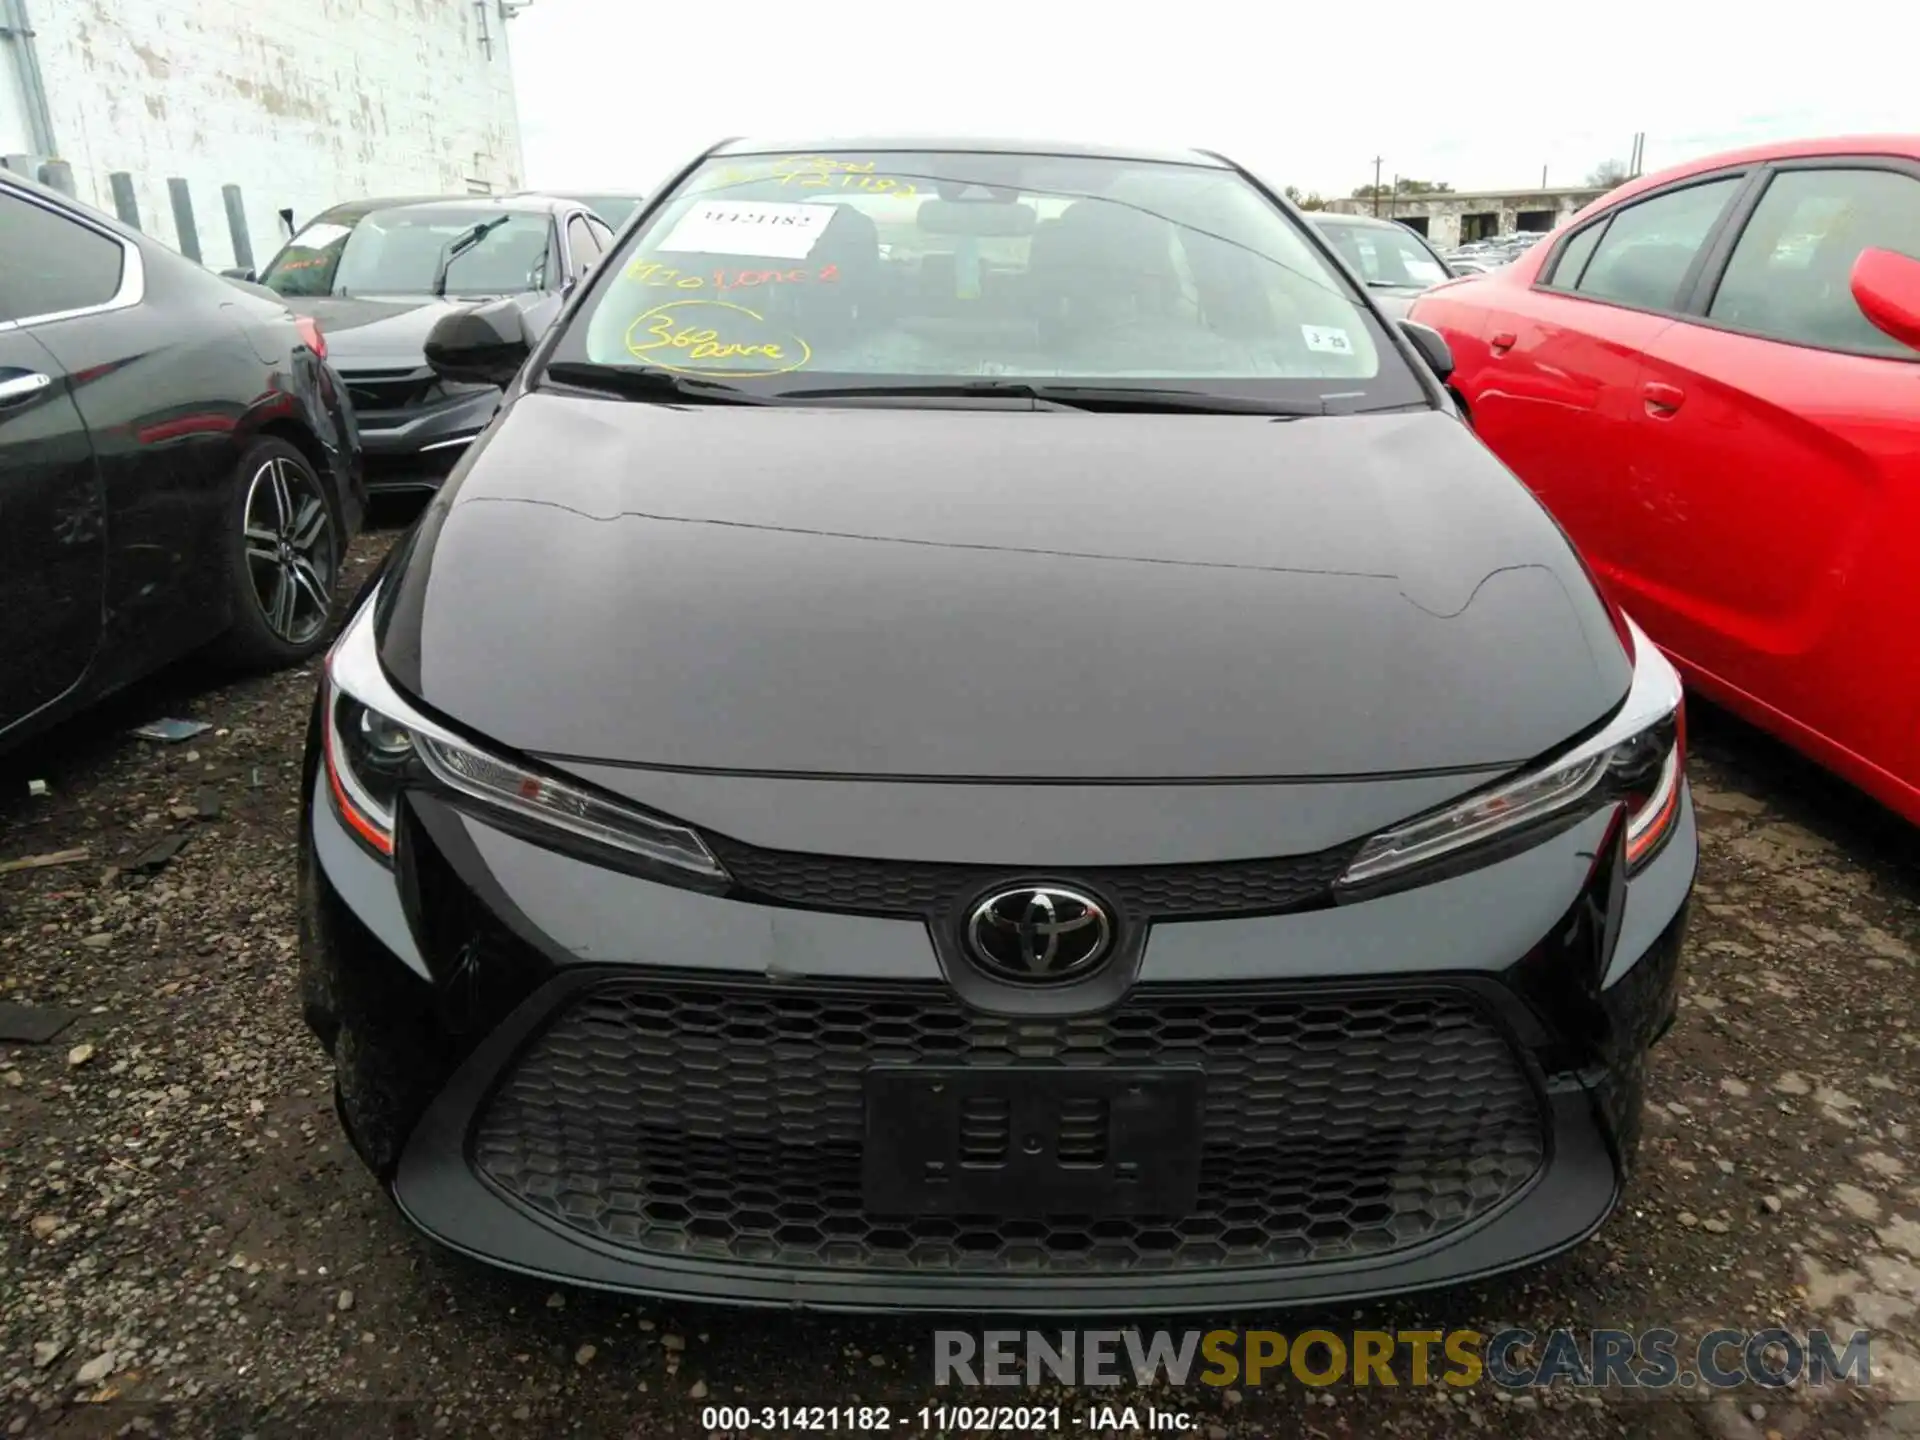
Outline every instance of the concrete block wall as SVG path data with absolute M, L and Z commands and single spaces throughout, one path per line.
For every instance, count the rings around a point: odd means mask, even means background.
M 234 263 L 221 186 L 240 185 L 256 262 L 264 265 L 286 235 L 277 211 L 291 207 L 300 223 L 337 201 L 378 194 L 465 193 L 484 184 L 499 193 L 522 185 L 522 160 L 508 49 L 508 23 L 499 0 L 29 0 L 58 157 L 72 165 L 78 197 L 113 213 L 112 172 L 130 173 L 143 231 L 178 247 L 168 179 L 187 180 L 204 262 L 217 270 Z

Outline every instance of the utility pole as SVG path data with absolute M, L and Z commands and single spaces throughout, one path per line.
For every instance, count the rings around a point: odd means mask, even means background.
M 1394 218 L 1397 212 L 1397 199 L 1401 181 L 1400 175 L 1396 174 L 1393 178 L 1387 213 L 1389 218 Z
M 1543 192 L 1547 189 L 1548 173 L 1548 167 L 1543 165 L 1540 187 Z
M 1383 157 L 1377 155 L 1374 159 L 1375 176 L 1373 184 L 1373 214 L 1378 217 L 1380 209 L 1381 169 L 1383 162 Z

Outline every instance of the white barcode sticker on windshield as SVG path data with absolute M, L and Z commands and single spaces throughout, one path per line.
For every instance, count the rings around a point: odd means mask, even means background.
M 697 203 L 680 219 L 658 249 L 668 251 L 805 259 L 837 210 L 832 205 L 714 200 Z
M 1303 324 L 1300 328 L 1306 345 L 1310 351 L 1349 356 L 1355 353 L 1347 331 L 1343 328 Z

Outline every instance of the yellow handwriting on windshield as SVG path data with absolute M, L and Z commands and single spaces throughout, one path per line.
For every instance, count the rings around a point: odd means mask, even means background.
M 686 300 L 666 303 L 640 314 L 629 327 L 626 338 L 627 349 L 636 359 L 668 369 L 729 378 L 775 375 L 802 368 L 812 358 L 807 342 L 770 326 L 763 316 L 743 306 L 716 300 Z
M 684 274 L 676 268 L 662 266 L 658 261 L 648 261 L 643 257 L 631 262 L 625 273 L 627 277 L 647 285 L 657 287 L 670 286 L 683 289 L 701 288 L 705 282 L 698 275 Z
M 822 188 L 858 193 L 891 194 L 902 198 L 917 195 L 917 187 L 909 178 L 879 174 L 875 161 L 858 162 L 827 156 L 793 156 L 757 163 L 750 168 L 734 163 L 704 174 L 690 183 L 689 193 L 708 194 L 768 181 L 777 182 L 781 187 Z
M 794 185 L 809 188 L 829 188 L 877 193 L 891 193 L 904 198 L 918 193 L 913 183 L 904 178 L 876 174 L 876 162 L 851 162 L 824 156 L 791 156 L 774 162 L 773 175 L 783 186 Z

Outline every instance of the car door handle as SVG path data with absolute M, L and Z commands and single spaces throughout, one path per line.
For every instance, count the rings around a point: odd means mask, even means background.
M 1510 332 L 1501 332 L 1492 336 L 1490 340 L 1490 350 L 1496 357 L 1505 355 L 1517 342 L 1517 335 Z
M 1685 401 L 1685 392 L 1677 387 L 1659 382 L 1647 382 L 1642 387 L 1643 400 L 1648 413 L 1655 418 L 1665 418 L 1676 412 Z
M 33 397 L 51 386 L 52 382 L 49 376 L 39 373 L 28 373 L 0 381 L 0 406 L 12 405 Z

